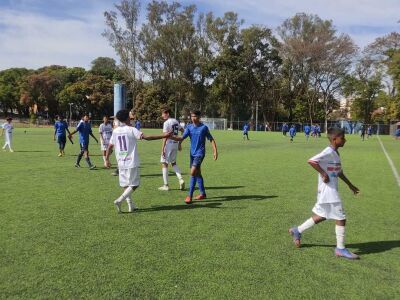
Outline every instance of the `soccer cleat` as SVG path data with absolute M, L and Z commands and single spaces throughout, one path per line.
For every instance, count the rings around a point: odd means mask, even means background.
M 60 153 L 59 152 L 58 157 L 61 157 L 62 155 L 62 153 Z
M 206 195 L 205 194 L 201 194 L 195 197 L 196 200 L 201 200 L 206 199 Z
M 349 259 L 355 260 L 360 258 L 359 256 L 351 252 L 346 248 L 342 249 L 340 249 L 336 247 L 335 250 L 335 256 L 338 257 L 343 257 Z
M 168 185 L 164 185 L 160 187 L 159 186 L 158 190 L 163 191 L 169 191 L 169 186 Z
M 192 200 L 190 196 L 187 196 L 184 201 L 185 201 L 186 204 L 192 204 Z
M 112 173 L 110 174 L 113 176 L 119 176 L 119 169 L 117 169 Z
M 116 200 L 115 199 L 114 204 L 119 214 L 120 212 L 121 214 L 121 202 L 119 202 Z
M 293 227 L 289 229 L 289 234 L 292 235 L 294 244 L 295 244 L 297 248 L 301 247 L 301 233 L 299 232 L 297 227 Z
M 82 167 L 78 164 L 75 164 L 76 169 L 77 168 L 78 168 Z
M 184 190 L 185 188 L 185 183 L 183 179 L 180 179 L 179 182 L 180 190 Z
M 11 152 L 14 152 L 14 150 L 12 149 L 8 150 Z
M 93 165 L 88 169 L 93 170 L 97 169 L 96 168 L 96 167 L 97 166 Z
M 133 203 L 128 203 L 128 210 L 131 214 L 131 212 L 137 211 L 140 209 Z

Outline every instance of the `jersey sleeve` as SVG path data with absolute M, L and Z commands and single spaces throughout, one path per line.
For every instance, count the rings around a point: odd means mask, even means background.
M 189 135 L 190 137 L 190 131 L 188 126 L 184 131 L 183 136 L 182 134 L 182 139 L 186 139 Z
M 324 150 L 320 153 L 312 157 L 307 161 L 309 162 L 313 162 L 320 163 L 322 161 L 326 160 L 330 156 L 330 152 L 326 149 Z
M 168 128 L 168 124 L 169 126 L 168 121 L 165 121 L 163 125 L 163 132 L 165 133 L 169 131 Z
M 81 120 L 76 128 L 77 131 L 81 131 L 81 130 L 83 126 L 83 122 Z
M 143 133 L 134 127 L 132 127 L 133 134 L 135 138 L 139 140 L 142 139 L 143 135 Z
M 99 127 L 99 133 L 102 134 L 103 132 L 103 125 L 102 123 Z

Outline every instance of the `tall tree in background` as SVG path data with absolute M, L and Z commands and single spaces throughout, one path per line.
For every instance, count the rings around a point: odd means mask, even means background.
M 138 37 L 139 35 L 138 20 L 140 12 L 140 0 L 122 0 L 119 4 L 115 4 L 116 11 L 108 11 L 104 12 L 107 28 L 103 34 L 108 40 L 111 46 L 113 47 L 120 59 L 121 68 L 130 85 L 131 92 L 133 96 L 132 102 L 134 106 L 134 103 L 137 91 L 136 85 L 139 71 L 138 66 L 138 62 L 140 57 Z M 119 25 L 119 18 L 123 25 Z

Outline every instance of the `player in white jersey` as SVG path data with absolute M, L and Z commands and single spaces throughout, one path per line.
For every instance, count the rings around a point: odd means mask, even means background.
M 2 125 L 2 131 L 1 135 L 2 137 L 5 131 L 5 143 L 2 149 L 3 149 L 5 152 L 8 145 L 8 147 L 10 152 L 14 152 L 11 145 L 12 143 L 12 133 L 14 128 L 12 124 L 12 119 L 13 118 L 9 117 L 5 120 L 8 122 Z
M 103 161 L 105 162 L 106 153 L 108 146 L 110 140 L 112 135 L 113 129 L 112 125 L 109 121 L 109 120 L 108 116 L 104 116 L 103 119 L 103 123 L 99 126 L 99 130 L 101 145 L 101 149 L 103 156 Z
M 107 149 L 106 156 L 105 167 L 110 167 L 111 165 L 109 159 L 112 150 L 114 147 L 115 155 L 117 160 L 119 172 L 119 184 L 124 190 L 121 196 L 114 201 L 114 203 L 118 211 L 121 212 L 121 205 L 124 200 L 126 200 L 128 204 L 129 213 L 137 209 L 137 208 L 131 198 L 131 195 L 134 190 L 139 187 L 140 183 L 139 167 L 140 163 L 137 148 L 137 140 L 145 139 L 146 140 L 155 140 L 164 138 L 168 138 L 172 134 L 168 133 L 164 133 L 163 135 L 158 135 L 152 136 L 143 134 L 143 133 L 130 125 L 129 110 L 121 110 L 117 112 L 116 117 L 120 122 L 119 126 L 114 130 Z
M 161 157 L 160 161 L 162 165 L 163 185 L 158 189 L 162 191 L 169 191 L 168 178 L 168 165 L 170 164 L 175 172 L 179 182 L 180 190 L 184 190 L 185 184 L 179 168 L 176 164 L 177 152 L 181 150 L 181 144 L 178 142 L 171 139 L 163 139 Z M 163 133 L 172 132 L 172 135 L 177 136 L 179 133 L 179 131 L 183 132 L 183 128 L 180 126 L 179 122 L 175 119 L 170 117 L 170 110 L 166 108 L 162 110 L 162 117 L 165 121 L 163 127 Z
M 344 257 L 350 259 L 358 259 L 359 257 L 345 248 L 344 240 L 346 217 L 338 190 L 338 178 L 342 179 L 349 187 L 354 194 L 359 194 L 359 189 L 352 184 L 344 174 L 341 166 L 341 162 L 338 150 L 339 147 L 343 147 L 346 141 L 344 131 L 338 128 L 328 128 L 328 137 L 330 141 L 330 145 L 317 155 L 309 159 L 308 163 L 319 173 L 318 180 L 318 187 L 317 202 L 312 210 L 313 216 L 297 227 L 293 227 L 289 229 L 289 233 L 293 236 L 293 240 L 296 246 L 300 248 L 301 240 L 301 236 L 302 232 L 327 219 L 331 219 L 335 220 L 336 224 L 335 230 L 336 234 L 337 246 L 335 249 L 335 255 L 339 257 Z

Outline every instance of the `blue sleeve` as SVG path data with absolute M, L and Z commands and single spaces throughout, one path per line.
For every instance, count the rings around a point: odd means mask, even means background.
M 68 123 L 66 122 L 64 122 L 66 130 L 67 128 L 68 130 Z
M 184 131 L 183 136 L 182 134 L 182 139 L 186 139 L 189 135 L 190 137 L 190 133 L 189 128 L 188 126 Z
M 83 123 L 81 122 L 80 122 L 77 127 L 76 129 L 77 131 L 81 131 L 82 127 L 83 127 Z
M 210 132 L 208 127 L 207 126 L 206 134 L 206 138 L 210 141 L 214 140 L 213 139 L 213 138 Z
M 57 123 L 55 123 L 54 126 L 55 130 L 57 130 Z

